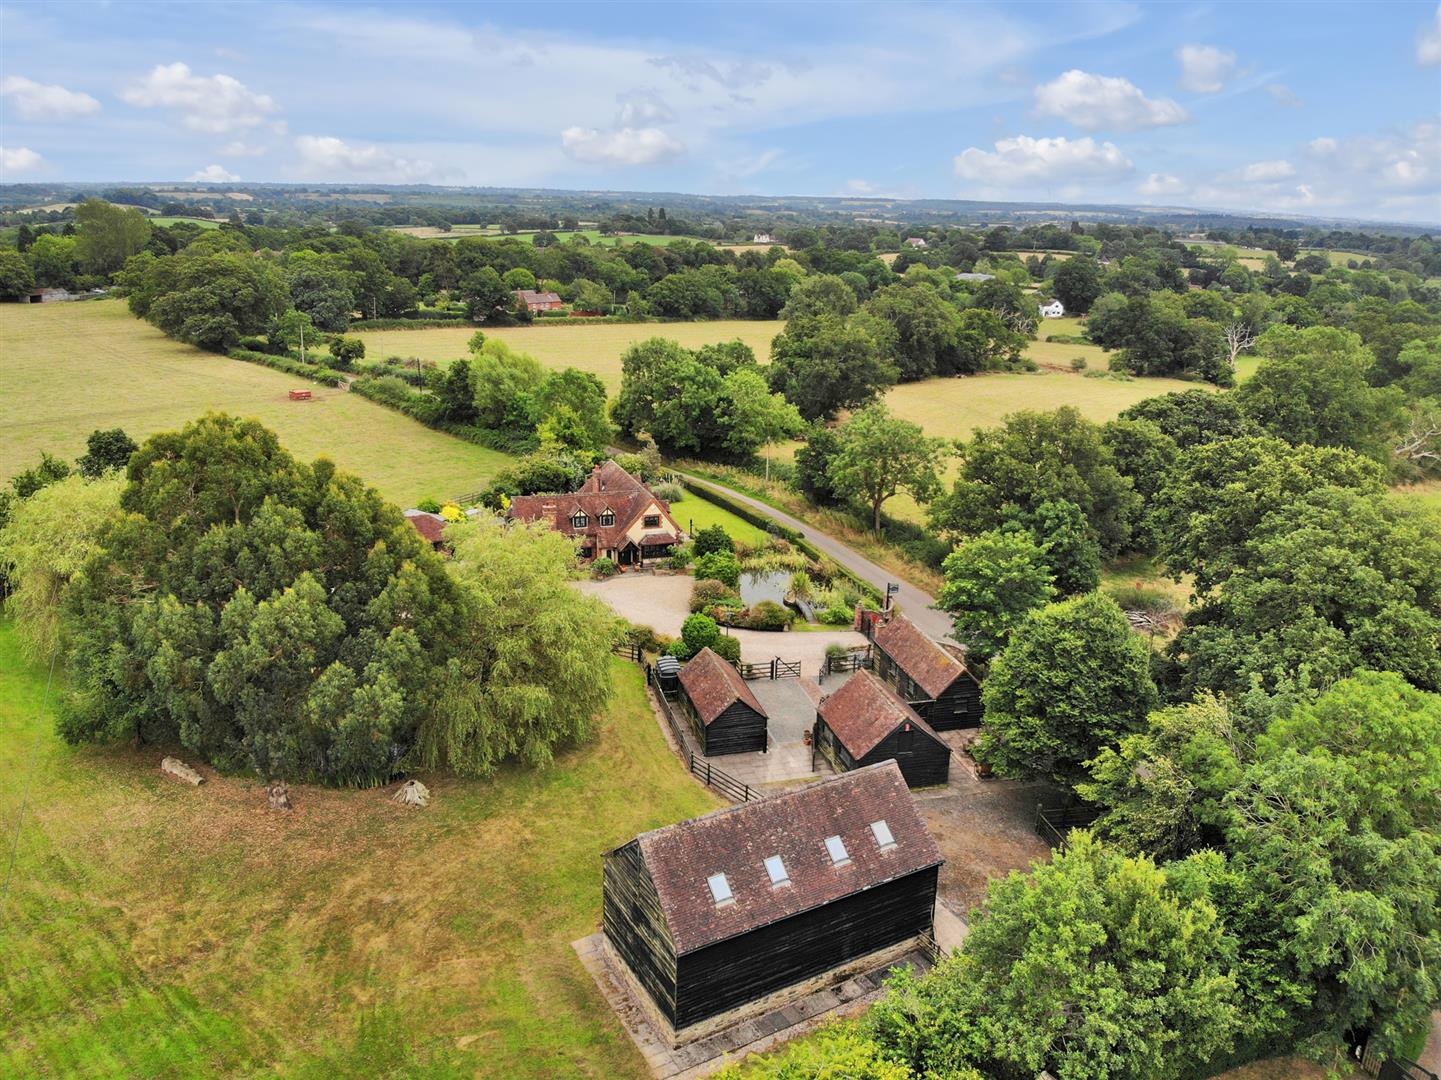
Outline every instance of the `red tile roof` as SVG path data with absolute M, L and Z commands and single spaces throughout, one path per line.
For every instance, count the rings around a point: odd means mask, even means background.
M 585 538 L 597 551 L 624 546 L 627 532 L 653 502 L 659 507 L 663 525 L 677 535 L 681 532 L 670 514 L 668 502 L 656 497 L 647 486 L 612 461 L 596 467 L 577 491 L 569 494 L 542 494 L 514 497 L 508 510 L 512 519 L 526 521 L 544 521 L 566 535 Z M 615 520 L 612 526 L 600 526 L 600 516 L 607 510 L 614 514 Z M 572 522 L 578 510 L 587 517 L 587 526 L 577 529 Z M 674 536 L 654 543 L 674 543 Z
M 641 854 L 659 895 L 660 905 L 678 956 L 942 863 L 940 851 L 918 815 L 903 776 L 892 760 L 782 794 L 749 802 L 638 836 Z M 717 906 L 708 887 L 708 877 L 724 872 L 734 901 Z M 763 860 L 778 854 L 782 859 L 791 884 L 772 885 Z M 839 835 L 851 860 L 840 866 L 833 864 L 824 840 Z M 885 821 L 896 843 L 882 851 L 869 825 Z
M 543 292 L 532 290 L 515 290 L 516 295 L 529 305 L 540 304 L 562 304 L 562 299 L 556 292 Z
M 966 667 L 922 631 L 903 614 L 897 613 L 889 621 L 876 624 L 872 640 L 932 698 L 937 698 L 960 676 L 966 673 Z
M 841 688 L 821 701 L 817 711 L 855 759 L 860 760 L 903 723 L 909 722 L 932 737 L 937 738 L 917 713 L 871 672 L 863 669 L 850 678 Z
M 450 524 L 440 515 L 416 509 L 408 509 L 403 512 L 407 520 L 426 541 L 432 544 L 441 543 L 443 531 Z
M 707 726 L 736 701 L 741 701 L 764 717 L 768 715 L 736 668 L 708 647 L 703 649 L 682 668 L 679 674 L 681 684 L 702 722 Z

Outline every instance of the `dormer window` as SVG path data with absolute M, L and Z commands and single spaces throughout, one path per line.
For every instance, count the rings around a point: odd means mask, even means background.
M 896 842 L 886 820 L 879 820 L 870 824 L 870 828 L 876 841 L 879 850 L 887 850 L 896 846 Z
M 572 526 L 576 529 L 583 529 L 587 527 L 589 522 L 588 516 L 583 512 L 577 512 L 571 519 Z
M 613 512 L 609 510 L 605 510 L 599 516 L 599 526 L 608 528 L 614 526 L 615 522 L 615 516 Z
M 724 873 L 718 873 L 708 877 L 707 883 L 714 902 L 717 907 L 726 905 L 734 902 L 733 892 Z
M 825 838 L 825 845 L 834 866 L 842 866 L 850 863 L 851 859 L 841 837 L 837 835 Z
M 772 886 L 790 885 L 788 872 L 780 855 L 775 855 L 765 859 L 764 864 Z

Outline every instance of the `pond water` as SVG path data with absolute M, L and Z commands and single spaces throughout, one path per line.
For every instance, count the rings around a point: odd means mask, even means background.
M 752 606 L 762 601 L 769 600 L 785 607 L 785 598 L 790 586 L 792 575 L 788 570 L 763 572 L 746 572 L 741 574 L 739 580 L 739 591 L 743 602 L 748 606 Z

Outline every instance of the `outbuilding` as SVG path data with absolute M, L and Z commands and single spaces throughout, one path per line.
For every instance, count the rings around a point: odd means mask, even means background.
M 694 731 L 706 756 L 751 752 L 765 752 L 767 748 L 768 715 L 736 668 L 709 648 L 704 648 L 680 670 L 679 681 L 688 705 Z
M 884 613 L 865 612 L 862 617 L 862 632 L 872 640 L 873 671 L 884 681 L 934 729 L 940 731 L 979 726 L 982 718 L 981 684 L 963 662 L 926 634 L 902 613 L 892 611 Z
M 910 788 L 944 785 L 948 779 L 951 750 L 912 708 L 871 672 L 861 669 L 838 690 L 820 701 L 813 731 L 813 750 L 822 756 L 839 772 L 847 772 L 894 759 Z
M 941 854 L 917 813 L 899 769 L 889 762 L 781 794 L 748 802 L 638 836 L 603 856 L 603 926 L 606 943 L 636 986 L 643 1007 L 661 1019 L 672 1042 L 685 1042 L 742 1018 L 743 1007 L 774 1008 L 825 976 L 839 980 L 898 958 L 932 931 Z

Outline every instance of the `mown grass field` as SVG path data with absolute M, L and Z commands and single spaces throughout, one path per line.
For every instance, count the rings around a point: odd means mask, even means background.
M 164 227 L 184 222 L 198 225 L 205 229 L 218 229 L 222 223 L 220 220 L 195 217 L 169 216 L 153 216 L 148 219 L 154 225 Z
M 489 328 L 485 332 L 552 368 L 574 367 L 598 375 L 612 395 L 620 388 L 621 356 L 631 344 L 656 336 L 673 339 L 689 349 L 739 338 L 749 345 L 763 363 L 769 359 L 771 341 L 784 327 L 781 321 L 722 320 L 703 322 L 645 323 L 608 323 Z M 408 330 L 363 332 L 356 335 L 365 341 L 368 359 L 396 356 L 446 363 L 467 356 L 467 343 L 477 328 L 469 325 Z
M 258 366 L 207 353 L 169 339 L 148 324 L 133 318 L 120 300 L 43 305 L 0 305 L 0 481 L 33 464 L 43 449 L 71 461 L 83 451 L 85 438 L 94 429 L 121 426 L 137 441 L 157 431 L 175 428 L 212 408 L 259 419 L 277 432 L 287 448 L 306 460 L 323 454 L 364 478 L 388 498 L 407 506 L 426 496 L 444 497 L 481 488 L 510 458 L 431 430 L 400 414 L 353 395 L 320 387 Z M 315 401 L 290 403 L 286 393 L 297 386 L 313 390 Z
M 671 511 L 678 525 L 693 535 L 706 528 L 719 524 L 732 539 L 755 545 L 764 544 L 770 536 L 763 530 L 722 507 L 688 491 L 683 500 L 671 504 Z
M 705 812 L 716 804 L 668 751 L 634 666 L 615 661 L 617 691 L 593 741 L 541 771 L 507 769 L 488 783 L 425 775 L 435 799 L 426 810 L 404 810 L 387 800 L 388 790 L 292 789 L 293 813 L 271 812 L 256 781 L 213 776 L 197 789 L 160 774 L 161 748 L 70 748 L 55 736 L 44 671 L 22 662 L 9 623 L 0 622 L 0 875 L 18 838 L 13 873 L 0 887 L 0 1075 L 18 1077 L 330 1077 L 645 1078 L 647 1069 L 568 944 L 598 927 L 602 852 L 643 830 Z

